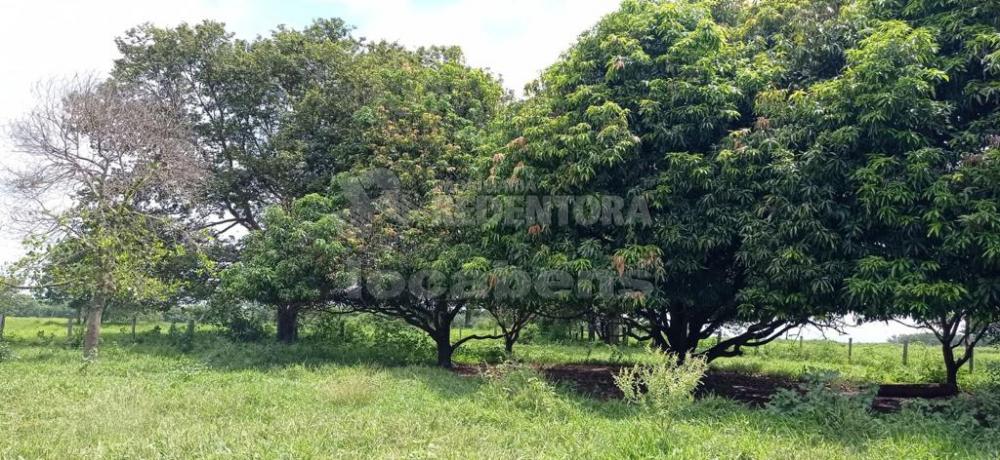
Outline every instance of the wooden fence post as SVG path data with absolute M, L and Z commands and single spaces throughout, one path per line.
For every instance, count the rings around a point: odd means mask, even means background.
M 970 349 L 969 352 L 969 372 L 970 374 L 974 373 L 975 368 L 974 359 L 974 349 Z
M 903 365 L 906 366 L 908 365 L 908 351 L 909 341 L 907 338 L 903 343 L 903 355 L 902 357 Z
M 133 315 L 131 322 L 131 336 L 133 341 L 137 340 L 136 339 L 136 334 L 137 316 Z
M 854 338 L 849 338 L 848 347 L 848 358 L 849 364 L 852 363 L 853 339 Z
M 0 340 L 2 340 L 4 335 L 5 324 L 6 320 L 6 315 L 4 314 L 0 314 Z
M 67 336 L 68 338 L 72 338 L 73 334 L 74 320 L 74 318 L 70 317 L 72 318 L 67 318 L 67 327 L 66 325 L 67 332 Z

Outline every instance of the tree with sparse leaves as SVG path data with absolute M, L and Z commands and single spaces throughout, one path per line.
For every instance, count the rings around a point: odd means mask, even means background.
M 59 291 L 63 297 L 87 304 L 84 356 L 96 357 L 103 313 L 111 304 L 132 304 L 169 299 L 185 281 L 167 276 L 166 266 L 198 246 L 193 243 L 194 235 L 178 225 L 173 206 L 194 194 L 203 175 L 187 129 L 174 112 L 164 111 L 157 102 L 115 84 L 91 79 L 75 79 L 42 87 L 37 108 L 11 125 L 12 139 L 15 149 L 30 160 L 7 173 L 6 188 L 22 205 L 12 215 L 29 232 L 27 256 L 19 262 L 20 277 L 35 282 L 33 289 Z

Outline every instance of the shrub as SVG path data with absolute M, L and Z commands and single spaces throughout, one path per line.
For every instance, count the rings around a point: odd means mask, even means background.
M 839 373 L 832 371 L 810 371 L 803 376 L 805 382 L 798 390 L 788 389 L 779 390 L 767 405 L 767 410 L 775 414 L 796 416 L 810 419 L 827 428 L 844 431 L 854 428 L 863 429 L 874 421 L 869 412 L 878 389 L 874 386 L 866 387 L 859 393 L 845 393 L 834 388 L 833 383 L 839 380 Z
M 956 397 L 943 400 L 915 400 L 910 402 L 905 406 L 904 413 L 923 421 L 947 424 L 972 434 L 979 432 L 983 428 L 995 430 L 1000 430 L 1000 395 L 993 391 L 980 391 L 972 394 L 961 394 Z
M 689 357 L 682 364 L 678 364 L 675 356 L 655 350 L 653 364 L 642 364 L 627 368 L 623 368 L 615 378 L 615 384 L 622 392 L 626 401 L 644 408 L 659 411 L 674 411 L 688 406 L 694 401 L 694 393 L 707 369 L 707 362 L 702 358 Z

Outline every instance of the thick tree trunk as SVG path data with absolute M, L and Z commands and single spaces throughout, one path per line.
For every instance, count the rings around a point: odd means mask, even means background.
M 437 366 L 449 369 L 453 367 L 452 358 L 455 349 L 452 345 L 451 340 L 451 328 L 452 316 L 447 315 L 443 315 L 435 319 L 435 325 L 434 329 L 428 331 L 435 342 L 437 350 Z
M 277 341 L 288 344 L 294 343 L 298 337 L 298 321 L 299 308 L 294 306 L 285 306 L 279 308 L 277 314 Z
M 453 367 L 452 357 L 454 352 L 454 349 L 451 344 L 449 334 L 450 336 L 450 330 L 449 333 L 444 335 L 443 337 L 439 336 L 435 340 L 437 348 L 437 366 L 448 369 Z
M 104 307 L 103 302 L 96 302 L 94 306 L 87 312 L 86 326 L 83 345 L 83 354 L 86 359 L 92 359 L 97 357 L 101 329 L 101 325 Z

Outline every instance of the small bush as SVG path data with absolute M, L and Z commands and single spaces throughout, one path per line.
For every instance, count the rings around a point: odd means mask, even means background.
M 945 423 L 972 434 L 979 432 L 981 428 L 1000 430 L 1000 394 L 992 391 L 980 391 L 972 394 L 965 393 L 953 398 L 942 400 L 915 400 L 910 402 L 905 406 L 904 413 L 908 414 L 924 421 L 932 421 L 938 423 Z
M 682 364 L 678 364 L 674 356 L 655 350 L 654 364 L 642 364 L 622 369 L 615 378 L 616 385 L 622 392 L 626 401 L 644 408 L 659 411 L 675 411 L 689 406 L 694 401 L 694 393 L 707 369 L 707 362 L 702 358 L 688 357 Z
M 874 421 L 869 412 L 878 389 L 874 386 L 864 388 L 860 393 L 845 393 L 834 388 L 833 383 L 839 379 L 839 373 L 831 371 L 811 371 L 804 375 L 805 384 L 798 390 L 784 389 L 778 391 L 768 404 L 767 410 L 776 414 L 797 416 L 810 419 L 830 429 L 845 431 L 854 428 L 863 429 Z

